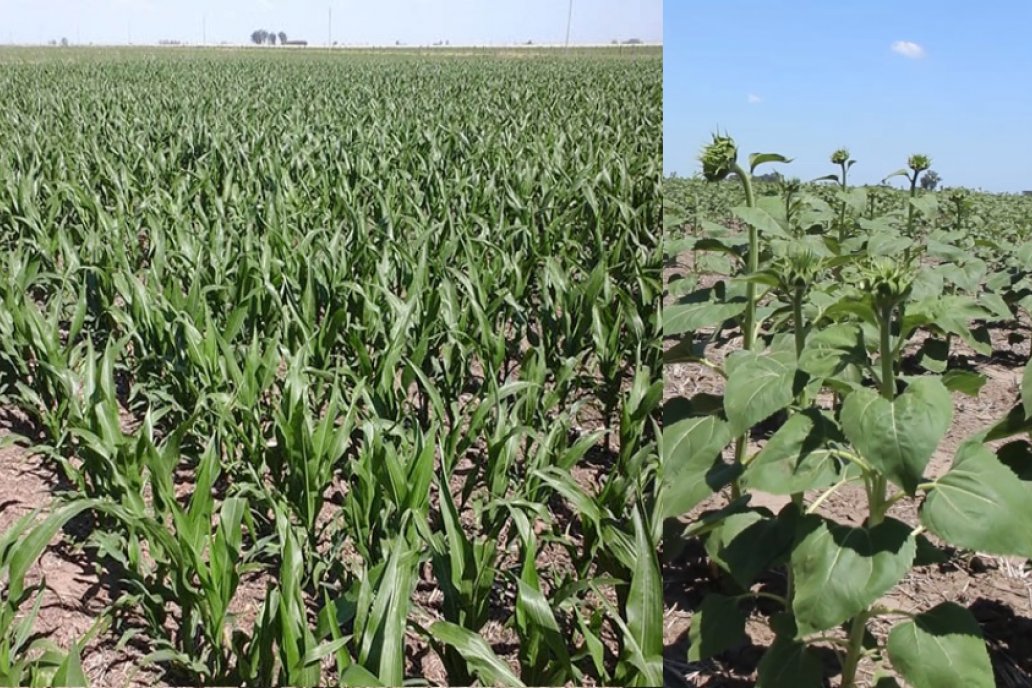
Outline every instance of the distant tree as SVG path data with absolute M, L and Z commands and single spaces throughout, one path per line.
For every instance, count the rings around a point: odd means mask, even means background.
M 625 41 L 625 44 L 632 45 L 639 45 L 643 43 L 642 39 L 636 38 L 632 38 L 630 39 Z
M 267 32 L 267 41 L 269 45 L 276 46 L 277 36 L 276 32 Z
M 68 39 L 66 37 L 62 37 L 60 43 L 61 47 L 68 47 L 69 43 Z
M 933 170 L 929 170 L 920 178 L 920 185 L 923 190 L 928 191 L 934 191 L 941 182 L 941 179 L 938 173 Z
M 259 29 L 252 32 L 251 37 L 252 42 L 257 45 L 264 44 L 267 40 L 268 36 L 268 32 L 262 29 Z
M 278 34 L 279 40 L 281 45 L 286 44 L 288 41 L 288 36 L 285 32 L 281 31 Z

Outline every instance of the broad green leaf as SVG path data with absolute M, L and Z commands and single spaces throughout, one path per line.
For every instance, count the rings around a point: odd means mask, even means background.
M 986 430 L 983 439 L 987 441 L 994 441 L 1009 438 L 1017 434 L 1032 433 L 1032 417 L 1026 416 L 1026 412 L 1023 402 L 1018 402 L 1005 417 Z
M 747 305 L 746 299 L 733 296 L 727 300 L 721 299 L 716 289 L 704 289 L 693 292 L 679 301 L 664 308 L 662 313 L 664 337 L 676 336 L 701 329 L 715 327 L 743 313 Z
M 665 366 L 674 364 L 694 362 L 704 358 L 705 350 L 705 342 L 696 340 L 690 333 L 683 336 L 681 340 L 663 352 L 663 363 Z
M 919 363 L 924 369 L 934 373 L 941 373 L 945 371 L 948 365 L 949 349 L 947 342 L 943 339 L 928 337 L 922 344 L 916 355 Z
M 793 160 L 777 153 L 753 153 L 749 155 L 750 173 L 755 172 L 756 168 L 762 164 L 775 162 L 778 163 L 789 163 Z
M 887 519 L 875 527 L 850 527 L 837 524 L 818 516 L 806 516 L 799 523 L 796 543 L 792 551 L 790 564 L 796 587 L 792 605 L 799 634 L 804 635 L 833 628 L 861 612 L 900 581 L 911 567 L 916 551 L 916 541 L 907 525 L 894 519 Z
M 933 533 L 952 545 L 990 554 L 1032 556 L 1032 487 L 1021 481 L 1013 471 L 1005 466 L 982 444 L 970 440 L 959 448 L 952 468 L 935 482 L 920 509 L 921 522 Z
M 802 643 L 779 635 L 760 660 L 758 668 L 757 688 L 819 688 L 823 685 L 821 661 L 815 651 Z
M 838 323 L 820 329 L 812 333 L 807 338 L 804 350 L 799 359 L 799 368 L 812 376 L 822 378 L 830 378 L 840 376 L 849 369 L 855 370 L 868 364 L 869 359 L 864 341 L 862 328 L 853 323 Z
M 842 442 L 842 437 L 834 422 L 818 409 L 812 408 L 792 415 L 776 432 L 747 466 L 742 477 L 742 486 L 774 494 L 787 495 L 825 487 L 835 482 L 839 473 L 839 463 L 832 454 L 831 442 Z
M 918 213 L 926 217 L 930 218 L 936 214 L 938 208 L 936 196 L 933 194 L 927 194 L 908 199 L 910 203 Z
M 713 656 L 733 647 L 746 638 L 745 633 L 746 614 L 742 611 L 737 600 L 717 593 L 710 593 L 703 601 L 701 607 L 692 615 L 689 637 L 688 661 L 695 662 Z
M 963 686 L 967 688 L 992 688 L 995 684 L 993 672 L 980 627 L 968 610 L 952 602 L 944 602 L 906 622 L 897 625 L 890 631 L 887 642 L 888 657 L 894 667 L 913 688 L 940 688 L 944 686 Z
M 799 378 L 806 376 L 796 368 L 794 351 L 766 353 L 745 350 L 736 352 L 729 357 L 726 364 L 728 379 L 726 384 L 724 405 L 732 436 L 739 436 L 755 425 L 791 404 L 801 387 Z
M 661 520 L 685 514 L 710 495 L 732 481 L 737 475 L 737 467 L 722 461 L 721 452 L 731 439 L 727 423 L 713 416 L 685 418 L 664 426 L 660 453 L 662 473 L 656 510 L 657 518 Z
M 759 511 L 747 511 L 729 515 L 711 531 L 705 542 L 705 548 L 711 559 L 728 573 L 742 588 L 747 588 L 763 572 L 784 558 L 790 550 L 794 535 L 794 521 L 788 510 L 776 518 Z
M 865 388 L 854 391 L 845 400 L 841 413 L 842 429 L 846 436 L 868 462 L 909 494 L 913 494 L 922 478 L 925 467 L 951 423 L 953 412 L 952 399 L 949 392 L 939 380 L 932 378 L 917 378 L 905 392 L 891 402 L 872 390 Z
M 987 383 L 987 377 L 974 372 L 966 370 L 955 369 L 946 372 L 942 377 L 942 381 L 945 387 L 952 392 L 962 393 L 972 397 L 977 397 L 981 389 Z
M 732 213 L 744 222 L 756 228 L 759 232 L 761 236 L 768 238 L 776 238 L 789 239 L 791 238 L 773 216 L 765 210 L 755 207 L 741 206 L 737 206 L 731 209 Z
M 880 231 L 871 234 L 867 243 L 867 254 L 873 256 L 884 256 L 893 257 L 899 255 L 914 245 L 913 241 L 901 235 L 894 231 Z

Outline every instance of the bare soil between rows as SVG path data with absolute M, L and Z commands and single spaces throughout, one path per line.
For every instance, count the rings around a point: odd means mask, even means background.
M 981 625 L 989 648 L 997 686 L 1032 686 L 1032 571 L 1021 558 L 992 556 L 976 552 L 953 551 L 948 562 L 914 568 L 884 599 L 889 605 L 908 611 L 923 611 L 948 600 L 969 608 Z M 755 685 L 757 662 L 773 640 L 766 618 L 777 610 L 762 603 L 752 609 L 747 625 L 748 642 L 706 661 L 687 662 L 688 634 L 693 614 L 709 592 L 720 592 L 726 583 L 710 565 L 700 542 L 692 539 L 681 552 L 665 557 L 663 574 L 665 602 L 664 631 L 666 674 L 687 684 L 715 688 L 734 688 Z M 954 394 L 954 422 L 926 469 L 927 477 L 936 478 L 950 468 L 956 448 L 967 438 L 1005 416 L 1017 402 L 1024 363 L 1029 359 L 1032 324 L 1023 317 L 1014 330 L 990 329 L 993 352 L 988 357 L 960 350 L 951 358 L 951 367 L 962 365 L 988 378 L 977 397 Z M 706 367 L 693 364 L 664 365 L 664 400 L 704 393 L 721 395 L 723 388 L 721 377 Z M 846 486 L 825 502 L 820 512 L 842 523 L 859 524 L 868 507 L 862 486 Z M 691 271 L 689 253 L 670 262 L 663 271 L 666 285 Z M 740 337 L 733 336 L 707 351 L 707 356 L 718 362 L 741 346 Z M 914 526 L 919 522 L 914 502 L 905 499 L 890 514 Z M 757 493 L 751 503 L 766 506 L 777 512 L 789 499 Z M 682 520 L 688 524 L 695 515 L 728 502 L 726 493 L 707 500 Z M 891 625 L 880 619 L 872 623 L 873 630 L 883 641 Z M 774 591 L 784 590 L 784 580 L 777 576 L 760 581 Z M 862 665 L 857 679 L 863 684 L 870 682 L 874 667 Z M 717 278 L 702 274 L 699 286 L 710 286 Z M 828 666 L 832 675 L 837 669 L 833 655 L 829 651 Z M 762 445 L 763 437 L 753 437 L 752 451 Z M 671 348 L 678 340 L 668 337 L 663 349 Z

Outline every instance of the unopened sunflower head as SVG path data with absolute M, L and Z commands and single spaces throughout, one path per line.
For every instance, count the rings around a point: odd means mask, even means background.
M 969 196 L 965 189 L 954 189 L 949 192 L 948 197 L 949 202 L 950 202 L 957 206 L 963 206 L 969 204 Z
M 775 260 L 774 265 L 782 291 L 790 293 L 796 290 L 807 290 L 816 280 L 823 268 L 823 259 L 807 247 L 794 251 Z
M 782 184 L 784 193 L 791 195 L 799 193 L 802 187 L 802 181 L 798 178 L 790 178 L 783 181 Z
M 908 167 L 915 172 L 922 172 L 929 169 L 931 164 L 931 160 L 928 156 L 921 154 L 912 154 L 908 160 Z
M 706 180 L 712 182 L 721 181 L 729 175 L 737 161 L 737 146 L 731 137 L 714 134 L 712 142 L 704 148 L 700 158 L 703 168 L 703 174 Z
M 885 257 L 880 256 L 871 259 L 861 270 L 860 288 L 871 295 L 877 308 L 881 309 L 894 307 L 908 298 L 912 290 L 915 274 L 911 266 Z
M 849 153 L 848 149 L 844 148 L 840 148 L 832 153 L 831 157 L 831 161 L 833 164 L 840 165 L 845 164 L 849 159 Z

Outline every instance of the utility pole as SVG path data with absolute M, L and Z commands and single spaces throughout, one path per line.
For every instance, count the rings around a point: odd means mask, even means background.
M 327 46 L 332 48 L 332 6 L 328 6 L 328 24 L 327 29 L 328 33 Z
M 568 11 L 568 17 L 566 30 L 565 47 L 567 50 L 569 49 L 570 33 L 572 18 L 573 0 L 569 0 Z
M 207 45 L 206 30 L 206 15 L 202 15 L 202 45 Z

